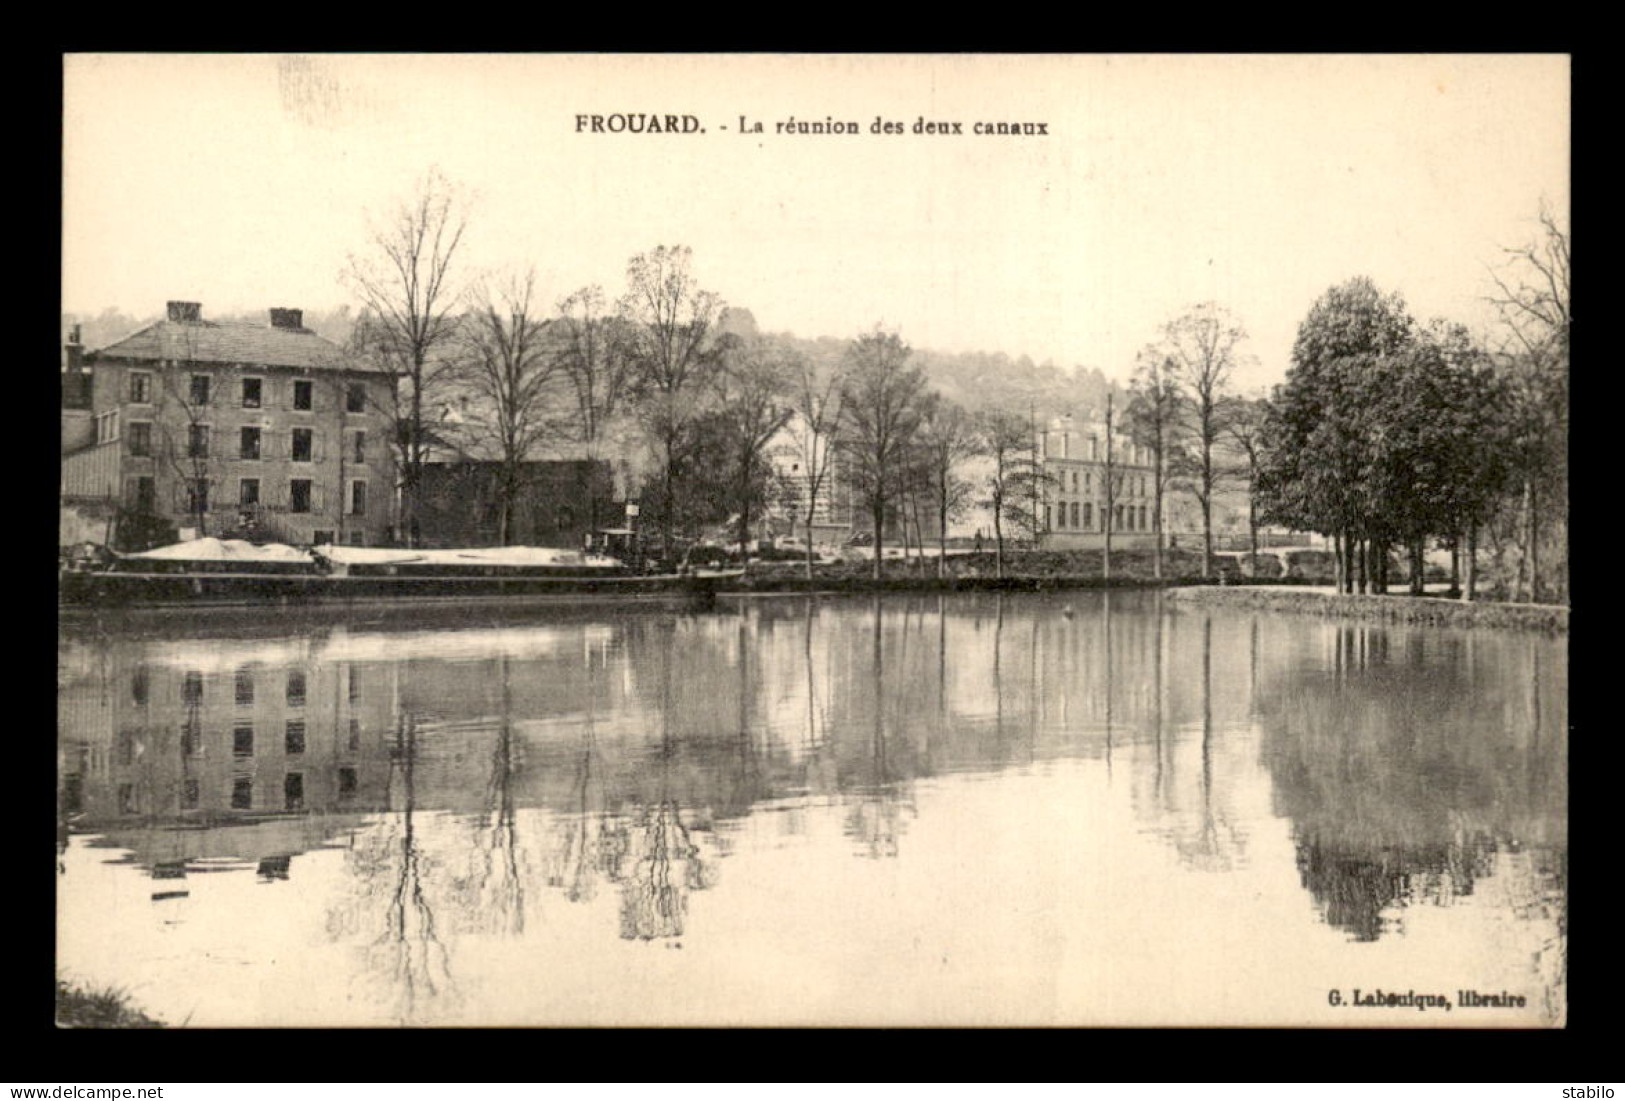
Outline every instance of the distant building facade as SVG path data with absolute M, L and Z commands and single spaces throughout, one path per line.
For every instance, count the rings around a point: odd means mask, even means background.
M 173 301 L 165 319 L 107 347 L 85 353 L 71 334 L 63 369 L 62 543 L 90 540 L 132 548 L 176 537 L 231 534 L 304 544 L 331 542 L 365 545 L 382 543 L 390 536 L 396 481 L 389 417 L 392 377 L 347 359 L 342 349 L 302 326 L 302 310 L 271 308 L 267 325 L 205 321 L 199 303 Z
M 1037 433 L 1036 451 L 1044 473 L 1040 506 L 1042 511 L 1040 544 L 1043 549 L 1092 549 L 1103 545 L 1108 523 L 1116 545 L 1126 546 L 1150 545 L 1154 527 L 1155 497 L 1154 474 L 1149 451 L 1115 432 L 1111 442 L 1109 475 L 1113 486 L 1108 494 L 1108 451 L 1105 424 L 1087 422 L 1075 423 L 1071 415 L 1053 419 Z

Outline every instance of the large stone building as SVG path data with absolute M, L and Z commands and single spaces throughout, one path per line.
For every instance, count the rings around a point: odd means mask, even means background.
M 1042 492 L 1043 527 L 1042 546 L 1046 549 L 1082 549 L 1103 546 L 1108 520 L 1115 544 L 1122 546 L 1148 545 L 1154 528 L 1155 497 L 1150 453 L 1115 432 L 1111 441 L 1109 474 L 1107 436 L 1103 423 L 1075 423 L 1070 415 L 1054 419 L 1037 434 L 1037 452 L 1045 473 Z
M 130 549 L 178 538 L 229 534 L 307 544 L 334 542 L 364 545 L 385 542 L 391 531 L 395 478 L 389 419 L 391 376 L 347 359 L 340 348 L 302 325 L 302 310 L 270 309 L 268 324 L 205 321 L 199 303 L 169 302 L 166 318 L 100 350 L 85 352 L 72 334 L 63 364 L 62 544 L 89 540 Z

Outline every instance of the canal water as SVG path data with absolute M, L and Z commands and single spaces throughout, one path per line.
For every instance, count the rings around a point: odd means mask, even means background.
M 1536 1026 L 1562 1023 L 1566 1007 L 1567 665 L 1565 643 L 1534 634 L 1391 627 L 1173 605 L 1154 593 L 770 598 L 694 612 L 543 613 L 496 622 L 261 623 L 206 618 L 65 628 L 59 658 L 58 973 L 88 984 L 120 987 L 147 1014 L 192 1026 L 834 1024 Z

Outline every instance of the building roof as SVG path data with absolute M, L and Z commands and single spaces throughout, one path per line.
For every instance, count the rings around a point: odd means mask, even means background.
M 88 354 L 86 359 L 125 358 L 138 360 L 221 363 L 302 368 L 336 368 L 383 373 L 369 364 L 349 361 L 340 347 L 309 329 L 276 327 L 243 322 L 178 322 L 165 320 L 154 323 L 121 340 Z

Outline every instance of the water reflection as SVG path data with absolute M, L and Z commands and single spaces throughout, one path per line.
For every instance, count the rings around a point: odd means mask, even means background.
M 1240 877 L 1261 860 L 1289 867 L 1322 921 L 1357 944 L 1404 936 L 1409 908 L 1451 908 L 1492 880 L 1507 919 L 1550 927 L 1535 962 L 1547 998 L 1561 998 L 1566 920 L 1566 663 L 1558 645 L 1535 637 L 1336 626 L 1312 620 L 1170 610 L 1152 593 L 1076 593 L 1053 599 L 1001 595 L 769 600 L 709 615 L 649 615 L 443 631 L 319 631 L 307 637 L 189 639 L 86 634 L 63 638 L 60 657 L 59 838 L 65 906 L 78 906 L 66 857 L 75 843 L 150 881 L 151 905 L 181 926 L 212 903 L 187 897 L 188 881 L 213 872 L 253 877 L 266 907 L 294 906 L 301 888 L 321 898 L 323 939 L 351 957 L 366 996 L 403 1022 L 435 1022 L 486 996 L 472 976 L 492 944 L 543 944 L 590 956 L 595 928 L 624 944 L 680 946 L 733 902 L 771 909 L 753 870 L 784 845 L 815 859 L 832 850 L 830 814 L 851 871 L 821 863 L 831 916 L 887 904 L 861 895 L 917 863 L 955 877 L 986 873 L 958 865 L 940 831 L 999 830 L 1022 817 L 1020 777 L 1056 783 L 1079 815 L 1101 814 L 1093 843 L 1126 853 L 1145 836 L 1173 861 L 1172 876 Z M 993 819 L 927 824 L 928 811 L 964 780 L 1012 792 Z M 1270 845 L 1276 820 L 1291 838 L 1285 860 Z M 1088 904 L 1133 909 L 1134 899 L 1106 893 Z M 1061 879 L 1076 861 L 1060 850 L 1049 874 Z M 1024 836 L 1037 853 L 1054 843 Z

